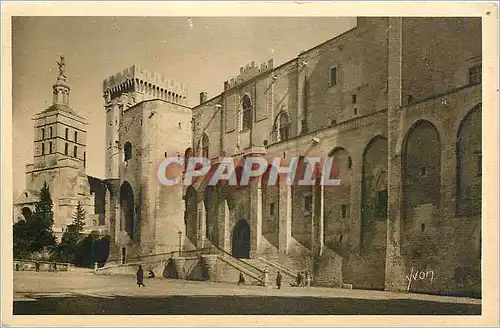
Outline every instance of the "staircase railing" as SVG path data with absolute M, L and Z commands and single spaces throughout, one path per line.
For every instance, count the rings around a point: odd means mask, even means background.
M 293 273 L 292 271 L 278 263 L 274 262 L 262 257 L 259 258 L 259 259 L 268 265 L 273 267 L 277 269 L 291 277 L 295 278 L 295 279 L 297 278 L 297 274 Z
M 262 284 L 266 284 L 266 276 L 267 272 L 253 265 L 235 257 L 231 254 L 215 245 L 210 245 L 210 246 L 198 249 L 184 251 L 184 250 L 140 256 L 127 258 L 124 264 L 121 258 L 107 261 L 105 267 L 100 269 L 123 265 L 132 265 L 147 261 L 148 262 L 158 262 L 176 257 L 197 257 L 206 254 L 210 254 L 217 255 L 220 259 L 253 278 Z
M 202 249 L 189 250 L 173 251 L 169 252 L 146 255 L 126 258 L 124 264 L 121 258 L 109 260 L 106 262 L 106 266 L 113 265 L 118 265 L 136 263 L 147 261 L 154 262 L 176 257 L 191 257 L 198 256 L 202 254 L 210 253 L 211 248 L 200 248 Z

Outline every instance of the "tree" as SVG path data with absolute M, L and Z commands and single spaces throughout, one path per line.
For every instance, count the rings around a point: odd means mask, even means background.
M 27 235 L 27 227 L 28 223 L 24 220 L 20 220 L 13 225 L 13 254 L 14 258 L 26 258 L 29 253 L 30 245 L 30 241 Z
M 43 250 L 48 247 L 53 247 L 56 243 L 52 228 L 53 224 L 53 216 L 54 214 L 52 209 L 53 205 L 49 189 L 46 182 L 45 183 L 40 192 L 40 197 L 35 207 L 35 214 L 25 220 L 22 220 L 14 224 L 13 231 L 14 245 L 14 256 L 19 256 L 23 257 L 31 253 Z
M 53 232 L 52 227 L 54 223 L 53 218 L 54 214 L 52 208 L 53 208 L 53 204 L 48 186 L 45 181 L 40 193 L 40 198 L 35 207 L 35 212 L 33 216 L 33 220 L 28 221 L 28 231 L 29 235 L 32 240 L 30 250 L 33 251 L 39 251 L 47 247 L 55 246 L 56 242 Z
M 85 216 L 86 214 L 82 206 L 80 200 L 77 205 L 73 219 L 72 224 L 68 225 L 66 230 L 63 234 L 61 241 L 57 248 L 57 257 L 59 261 L 65 262 L 69 262 L 74 264 L 77 260 L 77 255 L 78 247 L 82 237 L 83 228 L 85 224 Z
M 75 215 L 73 216 L 73 220 L 72 224 L 67 227 L 72 227 L 70 228 L 79 233 L 81 233 L 82 232 L 85 224 L 85 219 L 86 213 L 82 206 L 80 201 L 79 201 L 76 208 Z

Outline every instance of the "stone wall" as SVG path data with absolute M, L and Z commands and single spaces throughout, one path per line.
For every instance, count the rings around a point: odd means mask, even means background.
M 208 157 L 211 158 L 218 157 L 220 153 L 221 139 L 220 141 L 221 133 L 221 120 L 222 110 L 215 106 L 222 103 L 222 96 L 219 95 L 194 108 L 192 112 L 192 124 L 193 134 L 192 147 L 194 156 L 201 156 L 203 147 L 202 138 L 204 134 L 208 137 L 209 144 L 208 145 Z
M 402 69 L 402 81 L 401 92 L 403 105 L 424 99 L 428 97 L 447 92 L 461 86 L 469 85 L 469 69 L 481 63 L 481 51 L 482 47 L 481 32 L 481 19 L 470 17 L 465 18 L 455 17 L 442 18 L 420 17 L 404 18 L 402 22 L 402 54 L 403 58 Z
M 457 154 L 456 149 L 458 132 L 464 117 L 481 102 L 480 86 L 472 86 L 444 96 L 401 109 L 405 113 L 402 122 L 404 137 L 401 147 L 401 165 L 403 184 L 404 210 L 401 214 L 400 232 L 401 236 L 400 251 L 406 274 L 409 275 L 412 269 L 426 272 L 432 270 L 435 276 L 432 284 L 423 282 L 419 285 L 411 286 L 412 290 L 443 293 L 476 293 L 480 291 L 480 240 L 481 230 L 480 211 L 472 212 L 468 215 L 457 211 L 457 207 L 461 202 L 457 195 L 459 176 L 466 176 L 474 178 L 461 181 L 461 187 L 472 191 L 480 189 L 478 162 L 476 153 L 472 151 L 467 159 L 468 166 L 457 166 Z M 412 140 L 412 132 L 416 124 L 423 124 L 434 132 L 424 134 L 436 143 L 434 150 L 429 142 L 424 145 L 418 146 L 422 136 Z M 472 147 L 480 152 L 475 139 L 470 137 L 466 147 Z M 472 192 L 470 202 L 479 202 Z M 426 148 L 412 153 L 412 147 Z M 411 153 L 416 158 L 406 162 Z
M 386 108 L 387 104 L 386 89 L 387 71 L 382 68 L 387 66 L 387 42 L 386 32 L 388 24 L 387 18 L 371 18 L 364 20 L 355 28 L 300 55 L 298 59 L 299 71 L 304 73 L 299 75 L 299 79 L 304 79 L 305 114 L 309 131 L 325 128 L 334 122 L 341 122 Z M 336 81 L 331 84 L 330 77 L 332 68 L 336 68 Z
M 478 155 L 468 156 L 468 165 L 457 166 L 457 140 L 460 136 L 459 129 L 467 114 L 481 103 L 481 85 L 469 85 L 464 77 L 467 56 L 480 53 L 480 29 L 472 28 L 464 34 L 453 33 L 455 41 L 451 42 L 450 33 L 463 23 L 451 22 L 448 28 L 433 29 L 437 25 L 441 26 L 449 20 L 431 19 L 430 23 L 409 30 L 404 28 L 405 33 L 400 33 L 406 22 L 411 25 L 413 20 L 391 19 L 392 31 L 389 38 L 389 75 L 395 78 L 389 80 L 389 216 L 386 273 L 386 289 L 452 294 L 479 294 L 481 289 L 480 248 L 481 223 L 479 213 L 473 215 L 457 216 L 457 191 L 479 188 L 478 176 Z M 420 50 L 429 52 L 429 61 L 446 62 L 449 55 L 449 67 L 443 67 L 445 75 L 426 75 L 421 72 L 424 66 L 412 62 Z M 417 47 L 421 35 L 432 35 L 443 30 L 437 38 L 447 38 L 442 47 L 435 44 L 430 50 Z M 432 132 L 431 144 L 420 145 L 421 137 L 413 138 L 414 129 L 419 127 Z M 465 151 L 458 154 L 473 154 L 464 148 L 477 150 L 477 139 L 472 138 L 458 143 Z M 405 89 L 409 84 L 414 88 L 417 101 L 405 106 Z M 421 80 L 420 73 L 426 83 L 413 83 L 411 71 Z M 414 41 L 411 53 L 404 46 Z M 425 279 L 408 279 L 416 273 Z M 478 22 L 473 19 L 466 21 L 476 27 Z M 403 75 L 401 79 L 397 78 L 400 71 Z M 434 175 L 434 179 L 428 179 L 428 175 Z M 401 42 L 401 36 L 408 38 Z M 470 45 L 461 47 L 464 42 Z M 429 133 L 419 134 L 428 137 Z M 417 147 L 422 150 L 414 152 Z
M 271 62 L 258 69 L 253 65 L 243 68 L 238 77 L 225 84 L 225 92 L 193 108 L 193 154 L 201 155 L 203 134 L 209 138 L 208 155 L 216 165 L 218 156 L 233 155 L 241 162 L 243 154 L 261 153 L 256 148 L 265 145 L 265 156 L 270 162 L 275 156 L 285 160 L 301 156 L 333 157 L 335 161 L 333 176 L 341 179 L 339 187 L 265 185 L 266 178 L 244 187 L 219 186 L 209 190 L 204 183 L 192 184 L 185 214 L 189 242 L 198 247 L 214 244 L 231 253 L 233 244 L 233 230 L 242 219 L 250 226 L 250 257 L 266 256 L 296 266 L 293 261 L 300 261 L 315 274 L 321 284 L 338 286 L 349 282 L 356 288 L 408 290 L 408 275 L 423 272 L 428 279 L 432 270 L 432 281 L 416 280 L 409 290 L 436 293 L 475 293 L 480 291 L 480 167 L 481 159 L 480 124 L 481 84 L 471 85 L 468 79 L 469 68 L 477 64 L 480 53 L 480 23 L 475 19 L 364 18 L 359 20 L 356 28 L 303 53 L 296 58 L 274 69 Z M 252 110 L 251 129 L 243 129 L 243 97 L 249 97 Z M 276 118 L 284 113 L 290 122 L 287 138 L 278 138 Z

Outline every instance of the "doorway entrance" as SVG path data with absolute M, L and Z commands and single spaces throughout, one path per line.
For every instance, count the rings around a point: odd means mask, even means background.
M 250 227 L 246 220 L 239 220 L 236 224 L 233 230 L 232 235 L 232 255 L 237 258 L 250 258 Z

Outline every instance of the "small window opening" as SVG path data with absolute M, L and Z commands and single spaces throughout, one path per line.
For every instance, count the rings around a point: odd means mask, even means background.
M 341 206 L 342 212 L 342 218 L 346 218 L 347 216 L 347 206 L 346 204 L 342 204 Z
M 330 86 L 335 86 L 337 83 L 337 67 L 333 67 L 331 68 L 330 69 L 330 78 L 329 83 L 330 81 Z
M 483 66 L 479 65 L 469 69 L 469 83 L 472 84 L 477 84 L 481 83 L 482 77 L 482 67 Z
M 127 161 L 131 159 L 132 157 L 132 146 L 130 142 L 126 142 L 124 146 L 124 161 Z
M 311 212 L 312 210 L 312 195 L 306 195 L 304 199 L 304 210 L 307 212 Z

